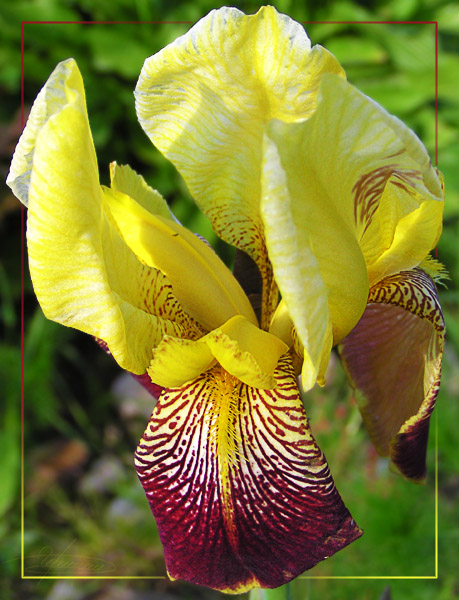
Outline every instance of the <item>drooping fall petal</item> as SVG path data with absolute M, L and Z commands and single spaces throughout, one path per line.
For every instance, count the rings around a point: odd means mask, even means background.
M 35 292 L 45 314 L 48 318 L 90 334 L 104 341 L 121 367 L 136 374 L 144 374 L 151 359 L 152 348 L 167 334 L 195 338 L 203 333 L 183 310 L 172 291 L 171 284 L 162 273 L 141 263 L 119 234 L 99 184 L 96 158 L 87 116 L 82 79 L 75 62 L 71 59 L 57 66 L 31 114 L 31 130 L 27 124 L 23 136 L 25 141 L 19 143 L 10 175 L 13 181 L 20 179 L 28 205 L 27 239 L 30 269 Z M 49 115 L 47 119 L 36 118 L 36 111 Z M 18 165 L 25 165 L 26 171 L 21 174 Z
M 183 578 L 191 582 L 236 594 L 256 586 L 276 588 L 340 549 L 361 535 L 335 488 L 325 459 L 311 436 L 289 357 L 284 355 L 275 373 L 277 388 L 271 391 L 251 388 L 227 373 L 218 365 L 183 387 L 163 391 L 136 453 L 136 467 L 158 525 L 169 575 L 173 579 Z
M 430 418 L 439 388 L 444 335 L 444 322 L 434 283 L 426 273 L 419 268 L 386 278 L 371 290 L 367 309 L 358 324 L 343 341 L 340 350 L 342 360 L 352 385 L 367 429 L 378 451 L 385 456 L 390 456 L 392 462 L 403 475 L 416 481 L 423 481 L 426 470 L 426 451 Z
M 334 57 L 319 45 L 313 48 L 302 26 L 269 6 L 262 7 L 256 15 L 247 16 L 235 8 L 223 8 L 212 12 L 196 24 L 191 30 L 145 62 L 136 90 L 136 104 L 139 121 L 152 141 L 179 170 L 198 204 L 210 219 L 215 230 L 226 241 L 245 251 L 257 262 L 264 280 L 265 305 L 272 278 L 264 244 L 263 227 L 259 213 L 262 140 L 264 126 L 272 117 L 290 122 L 308 118 L 314 110 L 318 86 L 323 73 L 332 72 L 344 76 L 342 69 Z M 278 296 L 273 290 L 271 301 L 275 305 Z

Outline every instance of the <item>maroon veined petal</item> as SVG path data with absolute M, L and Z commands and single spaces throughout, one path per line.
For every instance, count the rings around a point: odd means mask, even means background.
M 336 489 L 324 456 L 311 435 L 293 371 L 290 356 L 281 357 L 275 376 L 278 386 L 273 390 L 262 390 L 249 387 L 227 373 L 218 365 L 183 387 L 163 390 L 137 451 L 135 459 L 138 474 L 157 522 L 169 575 L 173 579 L 182 579 L 231 593 L 241 593 L 255 586 L 270 588 L 282 585 L 358 538 L 362 533 L 350 515 Z
M 370 290 L 368 305 L 358 324 L 343 341 L 340 347 L 342 361 L 355 392 L 366 427 L 379 453 L 384 456 L 390 456 L 393 465 L 407 478 L 421 483 L 426 477 L 426 453 L 430 419 L 439 389 L 445 326 L 435 284 L 425 272 L 417 268 L 384 279 Z

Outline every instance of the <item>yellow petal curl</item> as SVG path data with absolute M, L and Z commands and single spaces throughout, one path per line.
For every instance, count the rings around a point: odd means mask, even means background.
M 129 165 L 119 165 L 115 162 L 110 164 L 110 170 L 111 188 L 116 191 L 126 194 L 135 200 L 139 204 L 153 215 L 158 215 L 164 218 L 171 219 L 175 219 L 166 202 L 159 192 L 148 186 L 143 177 L 135 172 Z
M 16 196 L 24 205 L 28 206 L 29 189 L 35 150 L 36 137 L 52 116 L 60 112 L 64 104 L 70 102 L 78 109 L 85 106 L 85 98 L 84 89 L 81 83 L 81 76 L 73 59 L 69 59 L 58 64 L 38 95 L 33 105 L 24 130 L 15 151 L 6 182 Z
M 360 245 L 368 271 L 370 285 L 389 275 L 415 267 L 437 243 L 441 230 L 444 195 L 439 177 L 433 168 L 426 150 L 415 134 L 400 121 L 344 80 L 330 73 L 322 78 L 317 109 L 313 117 L 302 125 L 301 148 L 290 149 L 291 154 L 301 152 L 303 167 L 323 189 L 323 193 L 332 200 L 334 213 L 345 223 Z
M 273 375 L 280 357 L 288 351 L 288 346 L 277 337 L 259 329 L 241 315 L 232 318 L 221 327 L 212 331 L 200 339 L 195 341 L 177 339 L 167 335 L 155 350 L 148 372 L 152 380 L 159 385 L 168 388 L 179 387 L 200 375 L 217 361 L 226 371 L 244 383 L 256 388 L 271 389 L 275 387 Z

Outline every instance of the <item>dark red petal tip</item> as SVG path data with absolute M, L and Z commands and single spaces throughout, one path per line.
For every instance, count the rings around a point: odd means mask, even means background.
M 413 269 L 384 279 L 371 289 L 367 308 L 357 325 L 341 343 L 340 350 L 343 365 L 353 386 L 366 427 L 376 447 L 382 456 L 390 456 L 393 464 L 402 475 L 416 482 L 422 482 L 426 475 L 426 452 L 430 419 L 439 389 L 445 326 L 434 283 L 426 273 L 419 269 Z

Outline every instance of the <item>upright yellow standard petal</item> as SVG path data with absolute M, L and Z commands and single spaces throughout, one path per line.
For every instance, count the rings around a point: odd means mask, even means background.
M 326 357 L 332 346 L 351 330 L 363 312 L 368 294 L 368 280 L 365 265 L 357 241 L 333 205 L 334 199 L 328 197 L 321 182 L 316 179 L 314 170 L 303 169 L 304 156 L 301 138 L 302 130 L 300 125 L 293 124 L 287 125 L 277 121 L 272 123 L 265 141 L 262 202 L 261 208 L 265 226 L 265 234 L 270 257 L 281 294 L 295 327 L 299 339 L 305 350 L 302 383 L 306 390 L 313 386 L 319 373 L 320 363 L 325 368 L 328 361 Z
M 43 104 L 43 95 L 39 105 L 41 110 L 51 116 L 37 127 L 34 119 L 24 132 L 25 142 L 18 145 L 18 154 L 34 139 L 31 154 L 33 158 L 29 166 L 27 195 L 29 204 L 27 234 L 30 269 L 35 292 L 45 315 L 52 320 L 81 330 L 103 340 L 121 367 L 138 374 L 144 373 L 151 359 L 152 349 L 166 333 L 182 337 L 199 337 L 203 332 L 184 311 L 173 294 L 170 283 L 162 273 L 141 263 L 121 237 L 106 206 L 98 180 L 97 162 L 86 112 L 83 85 L 76 63 L 71 60 L 58 66 L 45 88 L 53 100 L 49 110 Z M 29 158 L 17 154 L 16 164 L 26 164 Z M 50 92 L 58 77 L 57 91 Z
M 247 252 L 258 263 L 264 282 L 264 313 L 274 310 L 278 295 L 274 289 L 268 299 L 272 278 L 264 244 L 263 227 L 259 212 L 263 130 L 269 119 L 276 118 L 290 122 L 308 118 L 315 109 L 318 86 L 323 73 L 330 72 L 345 76 L 335 58 L 318 45 L 313 48 L 302 26 L 270 7 L 264 7 L 255 15 L 248 17 L 235 8 L 224 8 L 213 11 L 183 36 L 145 62 L 136 90 L 136 103 L 139 120 L 151 140 L 179 170 L 198 204 L 209 217 L 217 233 L 228 242 Z

